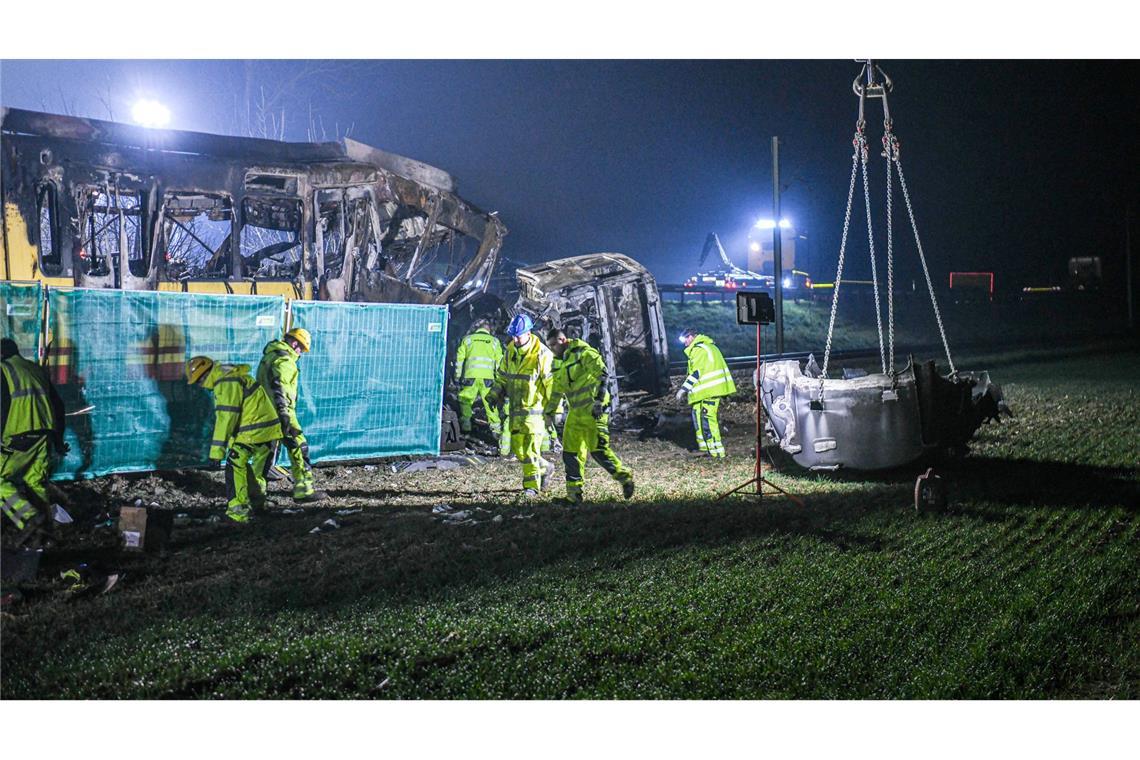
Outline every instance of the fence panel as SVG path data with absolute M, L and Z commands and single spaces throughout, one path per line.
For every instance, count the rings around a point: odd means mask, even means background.
M 37 361 L 39 356 L 43 299 L 42 285 L 36 281 L 28 283 L 7 281 L 0 281 L 0 338 L 11 338 L 16 342 L 23 356 L 32 361 Z
M 57 480 L 111 473 L 190 467 L 206 464 L 213 416 L 212 396 L 206 390 L 185 384 L 183 369 L 186 359 L 201 354 L 226 363 L 247 363 L 255 372 L 264 344 L 282 333 L 285 301 L 279 296 L 233 296 L 166 292 L 78 289 L 50 289 L 49 294 L 50 341 L 47 353 L 48 364 L 69 414 L 66 437 L 72 449 L 54 475 Z
M 438 454 L 439 447 L 448 313 L 446 307 L 414 305 L 291 301 L 292 326 L 306 328 L 313 334 L 312 350 L 300 359 L 300 382 L 298 413 L 315 462 L 409 454 Z

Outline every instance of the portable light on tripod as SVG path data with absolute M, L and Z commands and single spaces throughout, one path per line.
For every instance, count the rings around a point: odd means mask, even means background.
M 800 506 L 805 506 L 800 498 L 762 477 L 763 411 L 760 386 L 760 369 L 762 361 L 761 338 L 762 326 L 775 322 L 775 306 L 768 293 L 760 291 L 741 291 L 736 293 L 737 320 L 738 324 L 754 324 L 756 328 L 756 383 L 755 473 L 753 478 L 718 497 L 718 501 L 755 483 L 754 495 L 762 498 L 764 483 Z

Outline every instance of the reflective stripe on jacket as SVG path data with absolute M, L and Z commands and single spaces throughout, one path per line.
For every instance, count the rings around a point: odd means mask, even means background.
M 562 395 L 566 397 L 570 414 L 590 414 L 595 400 L 608 405 L 609 397 L 605 382 L 607 372 L 604 360 L 599 352 L 583 340 L 571 339 L 561 358 L 555 358 L 553 365 L 553 394 L 546 410 L 551 413 Z
M 297 364 L 298 355 L 295 350 L 282 340 L 274 340 L 266 345 L 257 372 L 257 382 L 261 385 L 277 413 L 280 420 L 300 429 L 296 414 L 299 372 Z
M 735 393 L 736 387 L 729 369 L 720 351 L 711 338 L 702 334 L 695 337 L 693 341 L 685 350 L 688 361 L 688 375 L 682 387 L 688 391 L 688 403 L 694 403 L 710 398 L 727 396 Z
M 224 458 L 231 443 L 262 443 L 282 438 L 282 431 L 276 410 L 260 385 L 249 373 L 250 369 L 247 365 L 228 366 L 215 364 L 203 382 L 203 387 L 213 391 L 215 402 L 215 422 L 209 457 L 215 460 Z
M 503 350 L 501 342 L 487 330 L 482 328 L 463 338 L 458 347 L 456 357 L 456 379 L 492 379 L 503 356 Z
M 520 348 L 512 341 L 508 346 L 500 363 L 495 379 L 494 391 L 509 401 L 511 416 L 541 415 L 549 403 L 552 393 L 552 372 L 553 354 L 532 332 L 529 342 Z
M 16 354 L 2 361 L 2 380 L 8 390 L 9 406 L 3 421 L 2 439 L 6 445 L 13 436 L 39 431 L 50 432 L 55 430 L 57 422 L 51 399 L 52 390 L 46 372 L 39 365 Z

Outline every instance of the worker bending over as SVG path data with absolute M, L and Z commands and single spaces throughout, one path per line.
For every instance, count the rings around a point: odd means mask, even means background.
M 68 449 L 63 440 L 64 422 L 64 409 L 62 401 L 44 369 L 39 365 L 21 356 L 17 345 L 10 337 L 0 340 L 0 364 L 3 370 L 0 385 L 0 419 L 2 423 L 2 447 L 0 451 L 0 501 L 3 513 L 18 531 L 12 541 L 13 546 L 37 547 L 50 537 L 53 520 L 47 492 L 47 482 L 51 476 L 53 451 L 61 455 Z
M 528 315 L 520 314 L 511 319 L 507 332 L 512 339 L 500 363 L 489 398 L 491 404 L 498 404 L 505 400 L 509 403 L 509 427 L 512 452 L 522 465 L 524 495 L 532 498 L 547 485 L 547 480 L 554 471 L 554 465 L 541 457 L 542 440 L 545 435 L 544 411 L 551 401 L 553 353 L 532 333 L 533 321 Z
M 465 435 L 471 435 L 473 410 L 476 401 L 482 404 L 490 430 L 497 441 L 501 441 L 503 424 L 497 407 L 486 400 L 494 382 L 495 372 L 503 357 L 503 349 L 499 340 L 492 334 L 489 319 L 478 319 L 473 326 L 473 330 L 460 341 L 456 355 L 454 376 L 459 387 L 458 396 L 460 430 Z
M 687 377 L 675 396 L 678 401 L 687 400 L 690 405 L 698 450 L 718 459 L 725 457 L 725 450 L 721 438 L 718 420 L 718 410 L 721 398 L 735 393 L 736 389 L 731 373 L 719 349 L 711 338 L 687 328 L 680 336 L 687 359 Z
M 548 332 L 548 342 L 554 355 L 552 405 L 556 405 L 564 395 L 568 408 L 563 429 L 562 456 L 565 469 L 567 501 L 575 504 L 582 503 L 587 454 L 591 456 L 622 486 L 623 495 L 627 500 L 634 495 L 634 481 L 631 471 L 620 460 L 611 448 L 608 429 L 610 397 L 607 388 L 607 372 L 605 363 L 600 353 L 583 340 L 569 339 L 562 330 L 555 328 Z
M 282 339 L 272 341 L 266 345 L 257 372 L 257 381 L 261 385 L 276 411 L 282 432 L 282 442 L 287 449 L 293 481 L 293 499 L 300 502 L 320 501 L 327 498 L 327 494 L 315 489 L 308 444 L 296 414 L 299 376 L 298 359 L 301 354 L 309 352 L 311 345 L 311 335 L 306 329 L 297 327 L 288 331 Z
M 226 517 L 237 523 L 247 523 L 254 512 L 264 508 L 266 501 L 265 470 L 276 450 L 276 443 L 283 435 L 277 413 L 264 391 L 252 376 L 248 365 L 222 365 L 205 356 L 195 356 L 186 363 L 187 384 L 199 386 L 213 393 L 215 404 L 215 420 L 208 459 L 217 463 L 225 461 L 225 479 L 228 499 Z

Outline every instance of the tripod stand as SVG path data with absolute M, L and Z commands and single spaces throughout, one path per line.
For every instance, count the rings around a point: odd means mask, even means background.
M 756 355 L 756 382 L 755 465 L 754 477 L 748 481 L 717 497 L 717 502 L 752 485 L 756 486 L 754 492 L 745 492 L 745 495 L 755 495 L 762 500 L 764 484 L 795 503 L 801 507 L 805 506 L 804 501 L 796 495 L 771 482 L 762 476 L 763 416 L 763 407 L 761 395 L 760 371 L 761 363 L 761 331 L 764 321 L 764 304 L 758 307 L 751 304 L 742 305 L 742 297 L 755 296 L 762 296 L 766 299 L 768 294 L 737 293 L 738 321 L 744 322 L 746 315 L 755 315 L 757 357 Z

